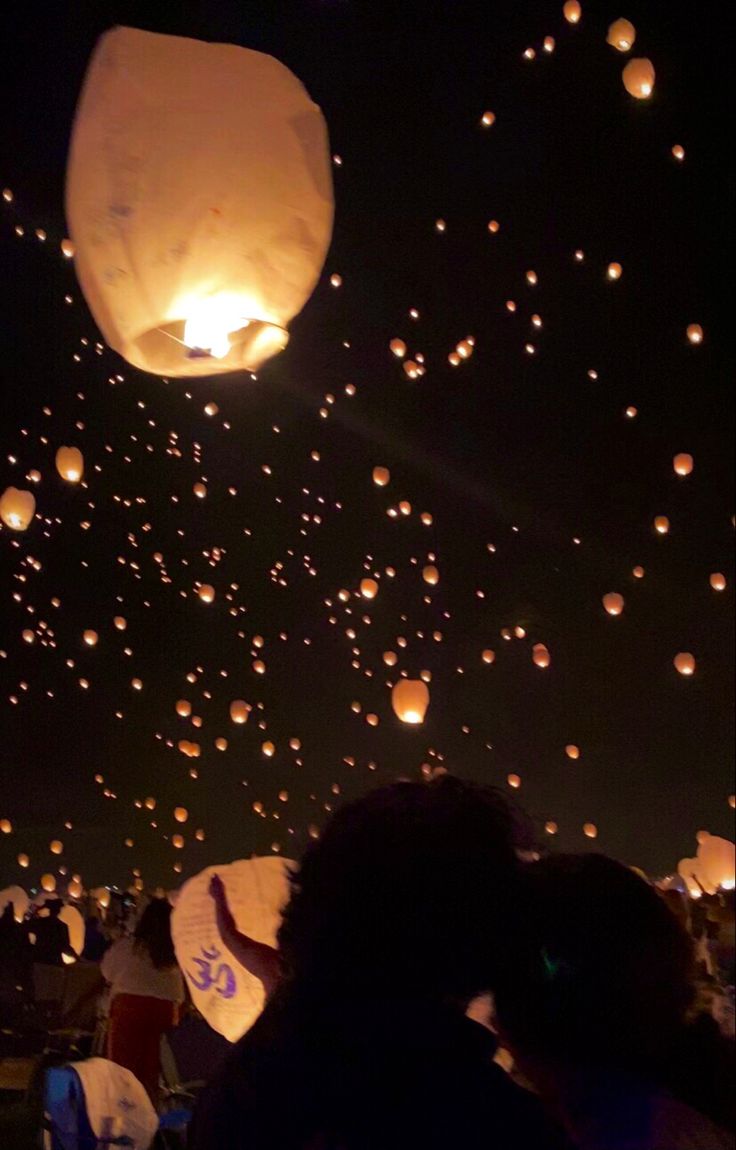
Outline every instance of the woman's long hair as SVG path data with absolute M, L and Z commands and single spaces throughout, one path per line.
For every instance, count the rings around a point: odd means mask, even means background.
M 141 916 L 134 933 L 135 946 L 147 952 L 154 966 L 158 969 L 172 968 L 177 964 L 171 933 L 170 923 L 172 908 L 166 899 L 155 898 L 147 906 Z

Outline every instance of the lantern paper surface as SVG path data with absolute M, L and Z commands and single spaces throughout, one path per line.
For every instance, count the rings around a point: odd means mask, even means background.
M 12 885 L 0 891 L 0 916 L 10 902 L 13 904 L 15 920 L 19 922 L 22 921 L 27 911 L 30 901 L 26 892 L 19 885 Z
M 252 1026 L 261 1012 L 265 999 L 262 982 L 242 966 L 224 944 L 217 930 L 215 904 L 209 893 L 210 879 L 217 873 L 224 883 L 229 907 L 235 919 L 238 930 L 259 942 L 274 946 L 283 908 L 289 897 L 288 871 L 297 864 L 277 857 L 259 857 L 222 866 L 210 866 L 184 884 L 179 893 L 172 917 L 172 933 L 178 962 L 186 979 L 195 1005 L 213 1029 L 233 1043 Z
M 70 945 L 73 951 L 79 956 L 82 952 L 84 948 L 85 932 L 85 924 L 82 915 L 78 909 L 72 905 L 66 904 L 61 911 L 59 915 L 60 920 L 66 924 L 69 932 Z
M 85 298 L 107 343 L 138 368 L 161 375 L 192 376 L 256 368 L 288 342 L 287 325 L 306 303 L 319 277 L 332 234 L 333 201 L 327 130 L 321 113 L 296 77 L 273 57 L 233 45 L 218 44 L 118 27 L 100 37 L 92 57 L 76 112 L 67 169 L 66 212 L 75 248 L 75 267 Z

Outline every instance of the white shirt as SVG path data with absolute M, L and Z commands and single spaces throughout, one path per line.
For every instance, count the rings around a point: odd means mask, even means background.
M 129 994 L 165 1000 L 180 1003 L 184 1001 L 184 985 L 182 976 L 178 967 L 158 969 L 153 964 L 144 945 L 136 946 L 134 938 L 123 938 L 116 942 L 105 954 L 101 963 L 101 972 L 106 981 L 111 984 L 111 999 L 120 994 Z

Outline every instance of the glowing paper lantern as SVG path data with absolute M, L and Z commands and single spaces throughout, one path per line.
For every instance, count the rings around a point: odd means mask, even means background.
M 40 878 L 42 890 L 48 893 L 54 892 L 56 889 L 56 879 L 54 875 L 46 873 Z
M 237 724 L 241 725 L 247 722 L 251 707 L 243 700 L 238 699 L 231 702 L 230 707 L 230 716 L 232 721 Z
M 402 679 L 394 685 L 392 692 L 392 706 L 395 713 L 402 722 L 413 725 L 422 724 L 430 701 L 429 689 L 422 680 L 414 680 Z
M 198 595 L 201 601 L 207 604 L 211 604 L 215 598 L 215 588 L 208 584 L 202 584 L 198 590 Z
M 573 744 L 568 744 L 565 748 L 565 752 L 570 759 L 577 760 L 580 756 L 580 750 L 578 746 Z
M 650 97 L 654 89 L 655 71 L 651 60 L 644 58 L 634 58 L 629 61 L 623 69 L 622 76 L 625 89 L 629 94 L 638 99 L 646 99 Z
M 184 974 L 195 1005 L 212 1028 L 234 1043 L 253 1025 L 263 1008 L 265 997 L 262 982 L 243 968 L 227 948 L 217 929 L 215 905 L 208 891 L 212 876 L 217 873 L 224 883 L 229 907 L 235 919 L 237 930 L 258 942 L 274 947 L 282 910 L 289 896 L 288 875 L 297 865 L 288 860 L 271 857 L 258 857 L 222 866 L 211 866 L 184 884 L 179 893 L 172 915 L 172 933 L 178 962 Z
M 115 616 L 113 621 L 115 628 L 122 631 L 126 630 L 127 626 L 127 622 L 125 618 L 121 616 Z
M 380 466 L 378 466 L 373 469 L 372 475 L 374 484 L 382 487 L 387 485 L 390 480 L 390 472 L 388 468 Z
M 383 653 L 383 662 L 388 666 L 395 666 L 397 662 L 397 656 L 395 652 L 389 650 Z
M 28 854 L 20 853 L 17 858 L 18 865 L 22 868 L 28 868 L 30 861 Z
M 360 592 L 363 597 L 367 599 L 373 599 L 378 592 L 379 588 L 377 581 L 371 578 L 364 578 L 360 584 Z
M 486 664 L 491 665 L 495 660 L 495 652 L 490 649 L 485 649 L 482 653 L 482 661 Z
M 406 353 L 407 348 L 405 342 L 399 338 L 395 338 L 390 341 L 389 347 L 394 356 L 398 358 L 403 358 Z
M 84 459 L 81 451 L 75 447 L 61 446 L 56 453 L 55 461 L 57 470 L 60 476 L 68 482 L 77 483 L 81 481 L 84 473 Z
M 20 490 L 9 486 L 0 497 L 0 518 L 7 527 L 15 531 L 22 531 L 26 530 L 34 518 L 36 503 L 35 498 L 30 491 Z
M 576 24 L 580 21 L 582 13 L 581 5 L 578 0 L 566 0 L 563 6 L 563 14 L 568 23 L 572 24 Z
M 75 952 L 77 956 L 80 956 L 84 948 L 85 934 L 85 925 L 83 917 L 79 910 L 75 907 L 71 905 L 65 905 L 60 912 L 59 919 L 67 925 L 71 949 Z
M 598 833 L 597 827 L 594 823 L 588 822 L 583 825 L 583 831 L 585 836 L 592 839 L 597 837 Z
M 52 840 L 49 848 L 52 853 L 56 855 L 62 854 L 63 850 L 63 843 L 59 840 Z
M 607 43 L 619 51 L 626 52 L 630 50 L 634 43 L 636 38 L 636 31 L 632 23 L 623 17 L 613 22 L 609 27 L 607 35 Z
M 736 847 L 733 842 L 705 832 L 700 832 L 697 855 L 700 865 L 700 870 L 709 884 L 717 889 L 733 890 L 736 878 Z
M 617 616 L 621 614 L 624 608 L 624 599 L 622 595 L 618 593 L 611 592 L 604 596 L 602 601 L 605 609 L 610 615 Z
M 192 710 L 191 703 L 187 700 L 182 699 L 177 701 L 176 706 L 176 711 L 177 715 L 183 718 L 186 718 L 190 716 Z
M 495 114 L 491 111 L 487 111 L 482 114 L 481 120 L 481 125 L 484 127 L 488 127 L 492 126 L 495 122 L 496 118 Z
M 119 27 L 105 34 L 96 44 L 77 109 L 67 169 L 66 212 L 76 252 L 75 266 L 82 290 L 107 343 L 138 368 L 167 376 L 205 375 L 257 367 L 288 343 L 287 324 L 304 306 L 318 280 L 331 235 L 333 212 L 331 169 L 324 117 L 294 75 L 274 58 L 233 45 L 208 43 Z
M 691 344 L 696 345 L 702 343 L 704 337 L 703 328 L 698 324 L 689 324 L 686 330 L 687 339 Z
M 716 591 L 721 591 L 725 590 L 727 583 L 725 575 L 719 572 L 715 573 L 712 573 L 709 580 L 711 588 Z
M 535 665 L 543 669 L 549 667 L 551 660 L 550 653 L 544 644 L 538 643 L 533 646 L 533 661 Z
M 676 669 L 682 676 L 692 676 L 696 668 L 696 661 L 694 655 L 689 652 L 680 652 L 675 657 L 673 661 Z
M 434 586 L 438 584 L 439 580 L 439 572 L 437 567 L 431 564 L 424 567 L 422 573 L 422 577 L 427 584 Z
M 670 522 L 667 516 L 660 515 L 655 517 L 654 522 L 655 531 L 659 534 L 663 535 L 668 533 L 670 528 Z
M 679 453 L 673 459 L 673 467 L 676 474 L 681 477 L 685 477 L 691 474 L 694 466 L 694 461 L 692 455 L 685 453 Z
M 189 813 L 187 809 L 183 807 L 176 807 L 174 810 L 174 818 L 176 822 L 182 823 L 186 822 L 189 816 Z
M 96 646 L 99 637 L 97 632 L 91 629 L 83 631 L 83 640 L 85 644 L 92 647 Z
M 611 280 L 619 280 L 623 271 L 621 263 L 613 262 L 607 266 L 607 277 Z
M 0 819 L 0 832 L 6 834 L 12 833 L 12 824 L 10 820 L 6 818 Z
M 67 892 L 70 898 L 79 899 L 83 893 L 82 883 L 77 879 L 73 879 L 68 883 Z

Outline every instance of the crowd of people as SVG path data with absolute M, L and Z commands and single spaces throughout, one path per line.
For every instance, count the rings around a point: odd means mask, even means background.
M 252 1029 L 233 1047 L 198 1099 L 187 1141 L 194 1150 L 545 1150 L 724 1150 L 735 1145 L 732 1090 L 734 921 L 732 893 L 693 901 L 676 890 L 660 891 L 638 873 L 599 854 L 536 857 L 525 822 L 497 792 L 444 775 L 428 784 L 398 783 L 343 807 L 307 850 L 295 874 L 275 950 L 239 933 L 218 877 L 211 884 L 220 934 L 232 955 L 265 984 L 266 1007 Z M 169 901 L 149 900 L 131 931 L 111 942 L 98 922 L 88 918 L 84 956 L 99 965 L 109 994 L 106 1055 L 131 1070 L 157 1100 L 160 1037 L 176 1023 L 187 996 L 171 942 Z M 32 942 L 35 960 L 62 964 L 70 942 L 53 902 L 21 928 L 6 911 L 0 921 L 0 963 L 18 977 Z

